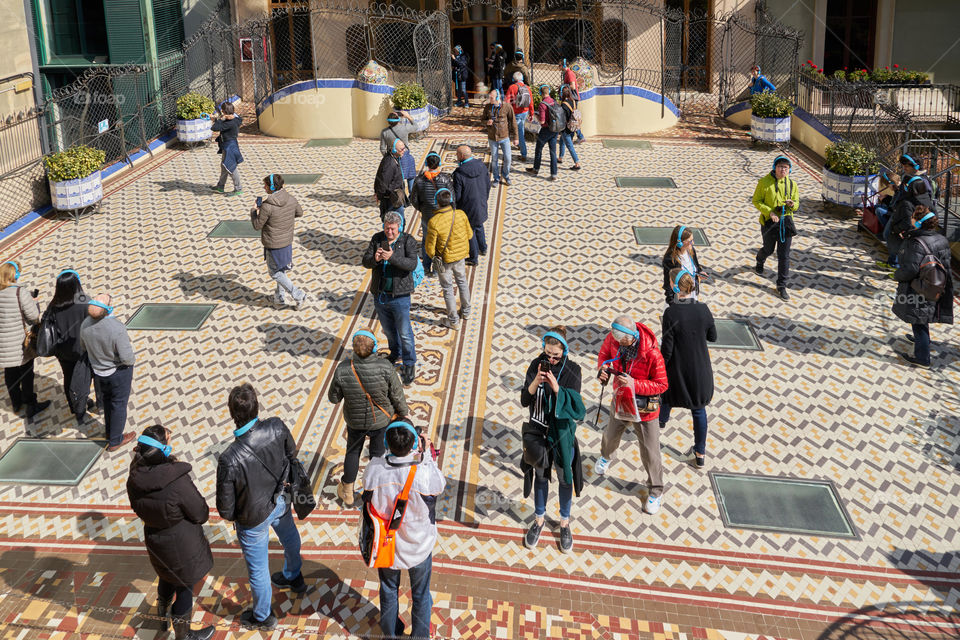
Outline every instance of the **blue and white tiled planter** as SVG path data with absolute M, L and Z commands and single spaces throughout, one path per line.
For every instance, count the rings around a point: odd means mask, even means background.
M 95 204 L 103 198 L 101 174 L 99 170 L 83 178 L 59 182 L 50 181 L 50 189 L 51 203 L 54 209 L 66 211 L 84 208 Z
M 430 123 L 429 111 L 427 106 L 406 111 L 413 120 L 417 131 L 426 131 Z
M 755 116 L 751 114 L 751 124 L 750 129 L 751 137 L 758 140 L 769 142 L 789 142 L 791 135 L 791 119 L 789 116 L 784 118 L 763 118 Z
M 177 125 L 176 127 L 178 140 L 182 142 L 198 142 L 212 138 L 212 121 L 208 118 L 200 118 L 202 119 L 182 120 L 177 120 Z
M 879 190 L 879 175 L 875 174 L 867 176 L 848 176 L 837 174 L 825 168 L 823 170 L 822 198 L 826 201 L 845 206 L 854 207 L 863 207 L 865 198 L 868 203 L 876 204 L 877 194 Z

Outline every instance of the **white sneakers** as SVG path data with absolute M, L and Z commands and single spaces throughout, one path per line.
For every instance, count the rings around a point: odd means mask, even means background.
M 660 496 L 654 496 L 650 495 L 644 505 L 643 511 L 651 515 L 658 513 L 662 505 L 662 500 Z M 598 475 L 604 475 L 612 461 L 600 456 L 594 466 L 594 472 Z
M 605 458 L 601 456 L 597 461 L 595 465 L 594 470 L 597 475 L 604 475 L 610 464 L 610 461 Z
M 651 515 L 656 514 L 660 510 L 661 506 L 661 496 L 649 496 L 645 504 L 644 509 L 645 512 Z

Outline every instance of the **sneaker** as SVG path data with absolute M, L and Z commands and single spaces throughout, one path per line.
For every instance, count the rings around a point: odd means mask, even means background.
M 505 185 L 509 186 L 512 184 L 509 178 L 503 176 L 502 181 Z
M 778 293 L 778 294 L 781 299 L 785 301 L 789 301 L 789 296 L 786 289 L 782 287 L 777 289 Z
M 556 181 L 558 180 L 558 176 L 556 175 L 551 175 L 549 179 L 552 181 Z
M 564 553 L 569 552 L 573 546 L 573 540 L 571 530 L 569 526 L 561 526 L 560 528 L 559 547 L 560 551 Z
M 478 266 L 478 262 L 476 261 L 467 260 L 464 262 L 465 266 Z
M 51 405 L 51 401 L 47 400 L 26 407 L 26 416 L 28 419 L 32 418 L 38 414 L 45 410 Z
M 290 580 L 286 579 L 282 571 L 271 574 L 271 581 L 273 585 L 281 589 L 288 589 L 295 593 L 300 594 L 304 593 L 307 589 L 307 586 L 302 576 L 302 573 L 297 575 L 294 579 Z
M 915 342 L 915 338 L 913 334 L 904 334 L 905 338 L 910 342 L 913 343 Z
M 532 175 L 536 175 L 538 174 L 538 170 L 537 170 L 532 167 L 527 167 L 526 170 L 528 172 L 534 174 Z
M 764 271 L 764 267 L 763 263 L 757 262 L 755 266 L 754 270 L 757 275 L 763 275 Z
M 594 470 L 597 475 L 604 475 L 610 464 L 610 460 L 607 459 L 601 456 L 597 461 L 595 465 Z
M 897 269 L 897 266 L 883 261 L 876 261 L 875 265 L 885 270 L 894 271 Z
M 485 251 L 479 251 L 479 255 L 482 256 L 486 256 L 487 254 L 487 252 Z
M 241 195 L 243 194 L 243 190 L 234 190 L 234 191 L 227 193 L 226 192 L 227 197 L 232 197 L 236 196 Z
M 897 352 L 898 357 L 914 367 L 925 369 L 930 369 L 930 363 L 923 363 L 914 357 L 900 352 Z
M 223 194 L 224 192 L 224 188 L 219 186 L 211 186 L 210 189 L 215 192 Z
M 643 510 L 647 513 L 651 515 L 656 514 L 660 510 L 661 506 L 661 496 L 652 496 L 651 494 L 648 498 L 644 506 Z
M 537 546 L 540 536 L 545 522 L 538 524 L 535 518 L 533 523 L 528 530 L 524 538 L 524 547 L 531 549 Z
M 294 304 L 298 310 L 304 306 L 309 303 L 308 297 L 305 293 L 299 300 L 295 300 Z
M 469 310 L 465 311 L 462 310 L 458 311 L 458 315 L 461 320 L 467 320 L 469 316 Z
M 499 185 L 499 180 L 492 180 L 491 183 L 491 187 L 495 187 Z
M 581 165 L 577 164 L 571 167 L 571 170 L 577 171 L 582 169 Z
M 274 300 L 275 304 L 282 305 L 286 305 L 287 303 L 285 298 L 279 295 L 275 292 L 274 296 Z
M 262 621 L 258 621 L 255 617 L 252 609 L 247 609 L 240 617 L 239 621 L 240 625 L 246 628 L 255 630 L 270 631 L 274 629 L 278 623 L 277 617 L 271 612 L 266 619 Z

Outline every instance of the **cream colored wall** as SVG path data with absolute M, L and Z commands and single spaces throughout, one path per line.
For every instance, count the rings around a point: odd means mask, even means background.
M 353 108 L 353 135 L 362 138 L 378 139 L 381 131 L 386 125 L 386 119 L 392 108 L 390 101 L 390 94 L 368 92 L 358 88 L 352 90 Z
M 825 150 L 827 145 L 831 144 L 830 140 L 794 113 L 791 117 L 791 138 L 807 147 L 822 158 L 825 158 Z M 751 119 L 751 112 L 749 108 L 733 114 L 725 118 L 730 122 L 738 126 L 749 126 Z
M 352 103 L 352 89 L 328 88 L 318 90 L 314 89 L 298 92 L 279 99 L 265 109 L 259 116 L 259 125 L 261 132 L 268 135 L 289 138 L 313 139 L 334 138 L 353 138 Z
M 0 2 L 0 42 L 4 43 L 5 54 L 0 57 L 0 78 L 33 71 L 24 6 L 22 0 L 13 0 L 6 2 Z M 18 78 L 18 79 L 0 84 L 0 119 L 4 119 L 9 115 L 16 115 L 20 112 L 24 112 L 35 106 L 33 88 L 18 92 L 14 90 L 15 85 L 29 80 L 29 78 Z
M 638 135 L 664 129 L 676 124 L 679 119 L 668 109 L 664 109 L 664 117 L 661 118 L 661 104 L 632 95 L 625 95 L 621 106 L 621 95 L 595 96 L 580 103 L 583 120 L 583 125 L 581 129 L 585 136 L 606 135 Z

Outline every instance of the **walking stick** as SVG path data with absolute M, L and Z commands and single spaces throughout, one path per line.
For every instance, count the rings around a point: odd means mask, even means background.
M 598 408 L 595 420 L 594 429 L 597 429 L 599 417 L 602 406 L 602 399 L 606 384 L 602 383 L 601 387 L 601 391 L 600 398 L 598 402 Z

